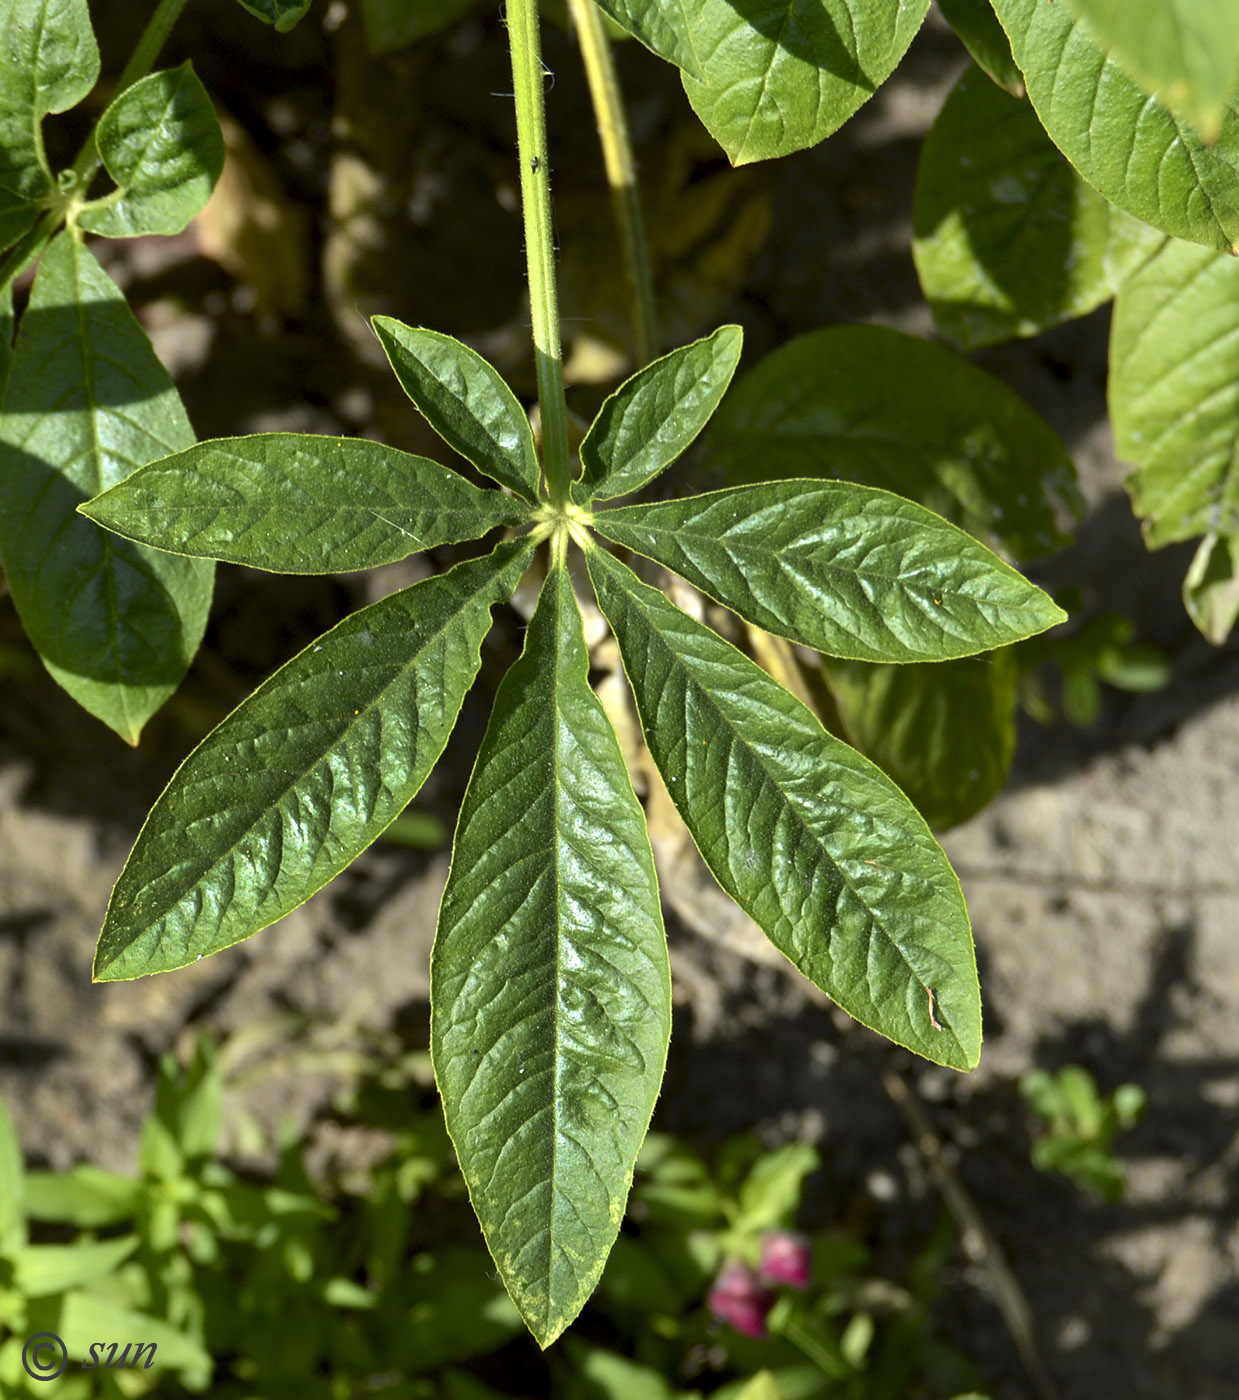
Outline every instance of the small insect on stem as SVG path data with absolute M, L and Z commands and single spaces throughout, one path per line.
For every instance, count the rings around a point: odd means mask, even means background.
M 930 1023 L 935 1031 L 941 1032 L 943 1028 L 936 1018 L 934 1011 L 934 992 L 932 988 L 927 988 L 928 1002 L 928 1011 Z
M 531 172 L 536 174 L 540 167 L 540 158 L 534 155 L 531 159 Z

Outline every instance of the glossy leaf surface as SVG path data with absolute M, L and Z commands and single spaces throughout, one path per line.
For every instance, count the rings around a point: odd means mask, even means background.
M 278 32 L 286 32 L 296 25 L 309 9 L 311 0 L 238 0 L 242 7 L 264 22 L 273 25 Z
M 497 491 L 484 491 L 438 463 L 369 440 L 294 433 L 271 433 L 209 441 L 150 464 L 84 507 L 82 513 L 120 535 L 170 551 L 294 574 L 335 573 L 378 566 L 442 544 L 478 538 L 499 525 L 518 525 L 528 518 L 528 509 Z
M 1075 17 L 1069 4 L 1035 0 L 993 0 L 1027 84 L 1028 94 L 1049 135 L 1077 169 L 1106 199 L 1166 233 L 1214 248 L 1229 249 L 1239 244 L 1239 110 L 1231 103 L 1224 111 L 1216 144 L 1207 146 L 1200 135 L 1131 79 L 1087 23 Z
M 205 562 L 180 558 L 115 538 L 75 512 L 77 506 L 147 462 L 190 445 L 194 437 L 176 390 L 122 296 L 88 251 L 67 231 L 54 240 L 43 258 L 20 329 L 0 420 L 0 552 L 22 623 L 49 671 L 76 701 L 131 743 L 180 681 L 202 637 L 210 601 L 214 568 Z
M 1003 383 L 939 345 L 886 328 L 855 326 L 829 329 L 801 337 L 766 357 L 734 386 L 710 427 L 706 464 L 731 485 L 798 477 L 836 478 L 879 487 L 913 499 L 973 534 L 999 539 L 1018 559 L 1037 557 L 1066 542 L 1055 521 L 1055 501 L 1078 513 L 1080 506 L 1071 459 L 1048 425 Z
M 96 130 L 96 145 L 105 168 L 118 188 L 94 205 L 83 210 L 77 220 L 80 227 L 111 238 L 180 233 L 208 201 L 224 163 L 224 142 L 211 101 L 188 61 L 175 69 L 152 74 L 125 90 L 106 110 Z
M 668 567 L 752 624 L 835 657 L 884 662 L 939 661 L 969 655 L 1027 637 L 1066 619 L 1050 598 L 973 537 L 919 505 L 878 489 L 839 482 L 794 480 L 731 488 L 682 500 L 637 505 L 598 513 L 594 527 L 604 536 Z
M 934 830 L 943 830 L 969 819 L 992 801 L 1006 782 L 1015 748 L 1017 670 L 1011 652 L 1004 650 L 985 656 L 943 663 L 895 667 L 847 661 L 823 660 L 823 668 L 849 739 L 898 784 Z
M 540 466 L 527 414 L 500 375 L 481 355 L 452 337 L 424 329 L 409 327 L 389 317 L 377 316 L 371 321 L 400 384 L 437 433 L 458 453 L 480 470 L 532 503 L 538 501 Z
M 86 0 L 0 0 L 0 246 L 2 250 L 36 222 L 40 201 L 54 189 L 54 179 L 43 149 L 40 124 L 48 113 L 66 111 L 88 94 L 99 75 L 99 55 L 90 22 Z
M 1112 297 L 1122 280 L 1165 241 L 1161 233 L 1108 203 L 1080 176 L 1049 139 L 1030 104 L 1006 94 L 972 66 L 954 87 L 923 145 L 916 186 L 914 256 L 921 284 L 941 332 L 966 348 L 1037 333 L 1064 320 L 1085 314 Z
M 491 624 L 491 608 L 511 595 L 529 559 L 529 544 L 516 540 L 357 611 L 289 661 L 225 719 L 185 760 L 150 813 L 113 892 L 95 958 L 95 980 L 121 980 L 182 966 L 244 939 L 301 905 L 375 839 L 420 788 L 450 735 L 463 699 L 478 670 L 480 645 Z
M 572 486 L 572 499 L 581 504 L 597 499 L 608 499 L 636 491 L 682 455 L 705 427 L 725 393 L 740 357 L 743 335 L 741 327 L 729 324 L 700 340 L 676 350 L 643 368 L 606 399 L 581 445 L 582 478 Z
M 944 18 L 962 41 L 975 62 L 997 85 L 1014 97 L 1022 97 L 1025 91 L 1023 77 L 1012 55 L 1010 43 L 995 14 L 990 0 L 939 0 L 939 8 Z
M 520 658 L 502 682 L 461 812 L 432 961 L 432 1052 L 449 1128 L 476 1212 L 507 1287 L 540 1344 L 546 1347 L 568 1325 L 592 1292 L 619 1229 L 637 1155 L 662 1080 L 670 1028 L 670 973 L 649 836 L 616 737 L 588 681 L 588 656 L 571 584 L 560 566 L 547 579 Z
M 1239 535 L 1239 264 L 1237 259 L 1173 240 L 1124 287 L 1117 300 L 1111 333 L 1109 399 L 1117 455 L 1138 466 L 1126 484 L 1151 549 L 1203 534 Z
M 649 747 L 671 796 L 716 880 L 802 972 L 859 1021 L 933 1061 L 964 1070 L 977 1064 L 981 1036 L 980 998 L 969 922 L 957 879 L 920 815 L 878 768 L 824 730 L 810 711 L 743 654 L 688 616 L 599 547 L 587 555 L 598 598 L 617 640 Z

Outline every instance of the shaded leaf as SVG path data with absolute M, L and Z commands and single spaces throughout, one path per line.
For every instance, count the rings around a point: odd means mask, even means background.
M 443 544 L 478 538 L 500 525 L 517 526 L 528 519 L 528 509 L 497 491 L 483 491 L 439 463 L 368 440 L 290 433 L 267 434 L 211 440 L 148 465 L 81 508 L 81 513 L 118 534 L 165 550 L 295 574 L 334 573 L 379 566 Z
M 1232 102 L 1225 108 L 1216 144 L 1207 146 L 1200 135 L 1131 79 L 1086 22 L 1075 17 L 1069 3 L 1047 3 L 1043 0 L 993 0 L 994 7 L 1011 41 L 1015 58 L 1025 76 L 1029 96 L 1050 137 L 1077 169 L 1106 199 L 1166 233 L 1214 248 L 1229 249 L 1239 246 L 1239 110 Z
M 95 980 L 120 980 L 178 967 L 247 938 L 297 907 L 344 868 L 382 832 L 420 788 L 446 742 L 480 663 L 479 650 L 494 605 L 511 595 L 529 559 L 528 542 L 514 541 L 355 612 L 287 663 L 224 720 L 187 758 L 152 809 L 112 895 L 95 958 Z
M 480 354 L 452 337 L 424 329 L 409 327 L 390 317 L 376 316 L 371 321 L 400 384 L 437 433 L 458 453 L 481 471 L 532 503 L 537 502 L 541 471 L 527 414 L 501 376 Z
M 652 51 L 694 78 L 704 78 L 703 60 L 698 49 L 704 7 L 697 5 L 691 9 L 683 0 L 599 0 L 600 8 L 609 15 L 626 31 L 636 37 Z
M 1201 634 L 1214 645 L 1223 645 L 1239 617 L 1239 540 L 1234 536 L 1209 534 L 1201 542 L 1183 583 L 1183 598 L 1186 610 Z
M 1126 276 L 1161 246 L 1164 235 L 1107 202 L 1080 176 L 1049 139 L 1030 104 L 1007 95 L 972 66 L 954 87 L 923 145 L 916 184 L 914 256 L 921 284 L 941 332 L 966 348 L 1037 333 L 1064 320 L 1085 314 L 1111 298 Z
M 940 11 L 967 49 L 974 61 L 996 85 L 1015 97 L 1023 97 L 1025 91 L 1023 77 L 1012 55 L 1010 43 L 995 14 L 990 0 L 939 0 Z
M 1055 522 L 1056 504 L 1077 514 L 1082 507 L 1070 458 L 1049 426 L 1003 383 L 940 346 L 884 327 L 851 326 L 826 329 L 801 337 L 766 357 L 734 386 L 710 427 L 706 463 L 729 484 L 806 477 L 842 479 L 886 489 L 915 500 L 973 534 L 1001 541 L 1016 558 L 1030 558 L 1050 552 L 1067 541 Z
M 921 506 L 881 490 L 841 482 L 800 480 L 741 486 L 679 500 L 636 505 L 598 513 L 593 526 L 607 538 L 660 562 L 757 627 L 831 655 L 871 661 L 942 661 L 1023 639 L 1065 620 L 1066 614 L 1044 593 L 970 535 Z
M 311 0 L 238 0 L 242 7 L 264 22 L 273 25 L 277 32 L 286 32 L 295 26 L 309 9 Z
M 111 486 L 145 463 L 191 445 L 193 433 L 175 388 L 120 292 L 74 235 L 65 231 L 53 241 L 44 255 L 19 332 L 0 422 L 0 548 L 13 598 L 28 634 L 50 673 L 75 700 L 132 744 L 146 721 L 175 690 L 201 640 L 210 600 L 214 567 L 116 539 L 76 513 L 77 505 Z
M 224 142 L 211 101 L 188 61 L 177 68 L 149 75 L 125 90 L 105 111 L 94 134 L 103 165 L 117 186 L 116 190 L 84 207 L 75 220 L 80 227 L 110 238 L 180 233 L 207 202 L 224 165 Z
M 619 387 L 604 402 L 581 444 L 582 478 L 571 487 L 572 500 L 583 504 L 595 499 L 608 499 L 636 491 L 681 456 L 698 436 L 716 410 L 730 382 L 741 353 L 743 333 L 739 326 L 728 325 L 649 364 Z
M 823 730 L 811 712 L 735 648 L 695 621 L 598 547 L 587 555 L 598 598 L 618 642 L 648 746 L 670 794 L 716 880 L 803 973 L 859 1021 L 935 1062 L 962 1069 L 977 1064 L 981 1040 L 980 1000 L 970 928 L 958 881 L 920 815 L 877 767 Z
M 614 733 L 588 682 L 588 652 L 567 571 L 553 566 L 526 634 L 524 652 L 502 682 L 462 809 L 431 963 L 432 1052 L 448 1125 L 476 1212 L 504 1282 L 540 1346 L 549 1345 L 575 1317 L 597 1282 L 623 1216 L 634 1164 L 661 1083 L 670 1028 L 670 973 L 649 836 Z
M 372 56 L 381 56 L 405 47 L 419 39 L 436 33 L 454 23 L 472 8 L 475 0 L 362 0 L 361 15 L 367 47 Z

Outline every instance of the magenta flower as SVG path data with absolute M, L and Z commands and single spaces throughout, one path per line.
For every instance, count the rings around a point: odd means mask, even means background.
M 766 1318 L 775 1298 L 761 1283 L 756 1273 L 742 1261 L 730 1260 L 722 1266 L 707 1297 L 707 1307 L 713 1316 L 727 1323 L 742 1335 L 759 1339 L 767 1336 Z
M 811 1243 L 807 1236 L 787 1231 L 775 1231 L 763 1236 L 761 1259 L 758 1272 L 761 1283 L 782 1285 L 803 1291 L 809 1287 L 812 1277 L 812 1264 Z

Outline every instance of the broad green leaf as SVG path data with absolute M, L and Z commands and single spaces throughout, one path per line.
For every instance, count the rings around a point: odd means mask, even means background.
M 1201 634 L 1214 645 L 1223 645 L 1239 617 L 1239 536 L 1209 534 L 1202 540 L 1185 578 L 1182 591 L 1185 608 Z
M 990 0 L 939 0 L 939 9 L 977 64 L 994 82 L 1014 97 L 1023 97 L 1025 90 L 1023 78 L 1012 55 L 1010 43 L 995 14 Z
M 421 38 L 435 34 L 459 19 L 472 8 L 475 0 L 361 0 L 361 17 L 368 50 L 374 56 L 381 56 L 401 49 Z
M 152 1368 L 189 1369 L 203 1372 L 208 1379 L 214 1372 L 214 1361 L 195 1340 L 159 1318 L 138 1312 L 96 1294 L 74 1290 L 65 1297 L 56 1333 L 63 1339 L 72 1363 L 93 1359 L 100 1367 L 110 1357 L 121 1370 L 121 1356 L 128 1347 L 128 1367 L 144 1371 L 146 1362 L 153 1359 Z M 145 1348 L 138 1358 L 133 1353 L 140 1347 Z M 117 1344 L 115 1353 L 109 1352 L 113 1341 Z M 98 1348 L 92 1355 L 92 1342 Z
M 454 338 L 437 332 L 407 326 L 392 318 L 377 316 L 371 322 L 402 387 L 438 434 L 457 452 L 479 470 L 534 504 L 538 499 L 540 466 L 527 414 L 500 375 L 481 355 Z
M 811 712 L 743 654 L 686 614 L 597 546 L 586 555 L 600 604 L 618 642 L 646 741 L 671 796 L 716 880 L 802 973 L 863 1024 L 935 1062 L 961 1069 L 975 1067 L 981 1049 L 981 1008 L 970 925 L 957 878 L 919 813 L 877 767 L 823 729 Z
M 413 585 L 349 616 L 271 676 L 189 755 L 151 811 L 112 895 L 95 958 L 95 980 L 122 980 L 179 967 L 247 938 L 297 907 L 349 864 L 404 809 L 440 755 L 478 668 L 492 607 L 512 594 L 528 561 L 531 546 L 520 540 L 500 545 L 492 554 Z
M 1084 314 L 1111 298 L 1123 280 L 1164 242 L 1164 235 L 1107 202 L 1077 172 L 1050 141 L 1030 104 L 1007 95 L 971 66 L 952 90 L 922 148 L 916 187 L 914 257 L 921 284 L 941 332 L 966 348 L 1037 333 L 1062 321 Z
M 84 1162 L 65 1173 L 31 1172 L 26 1177 L 26 1212 L 31 1219 L 48 1222 L 73 1224 L 82 1229 L 92 1229 L 132 1219 L 138 1210 L 143 1191 L 141 1182 L 131 1177 L 111 1172 Z
M 834 656 L 884 662 L 944 661 L 1020 640 L 1065 620 L 1066 615 L 1041 591 L 972 536 L 921 506 L 876 488 L 831 481 L 795 480 L 729 488 L 708 494 L 599 512 L 593 526 L 602 535 L 668 567 L 757 627 Z
M 1239 272 L 1239 260 L 1173 240 L 1124 286 L 1118 297 L 1111 329 L 1109 399 L 1117 455 L 1138 466 L 1126 483 L 1150 549 L 1204 534 L 1239 535 Z
M 1105 198 L 1151 225 L 1177 237 L 1225 251 L 1239 247 L 1239 110 L 1231 100 L 1224 112 L 1216 144 L 1207 145 L 1198 133 L 1133 81 L 1087 23 L 1075 17 L 1069 3 L 1046 0 L 993 0 L 994 7 L 1012 42 L 1014 56 L 1024 74 L 1030 98 L 1049 135 L 1077 169 Z
M 79 227 L 110 238 L 180 233 L 207 202 L 224 165 L 224 142 L 211 101 L 188 61 L 175 69 L 152 74 L 129 87 L 106 109 L 94 134 L 101 161 L 118 188 L 84 207 L 76 219 Z
M 76 513 L 76 507 L 146 463 L 191 445 L 194 436 L 176 390 L 121 293 L 74 234 L 63 232 L 44 255 L 20 329 L 0 419 L 0 548 L 13 598 L 27 632 L 50 673 L 76 701 L 131 743 L 180 682 L 203 634 L 211 596 L 213 565 L 185 559 L 116 539 Z
M 701 4 L 691 6 L 683 0 L 599 0 L 600 8 L 630 34 L 634 35 L 653 52 L 694 78 L 704 78 L 703 57 L 698 50 L 704 10 Z
M 17 1134 L 4 1102 L 0 1097 L 0 1258 L 10 1257 L 26 1241 L 23 1156 Z
M 643 368 L 606 399 L 581 444 L 582 478 L 572 485 L 572 499 L 581 505 L 595 499 L 610 499 L 639 489 L 683 454 L 707 424 L 727 389 L 740 357 L 743 335 L 741 327 L 727 324 L 705 338 L 678 349 Z
M 224 560 L 283 573 L 320 574 L 376 567 L 443 544 L 478 538 L 499 525 L 517 526 L 528 519 L 528 508 L 497 491 L 483 491 L 439 463 L 368 440 L 288 433 L 211 440 L 146 466 L 80 509 L 81 513 L 118 534 L 175 553 Z
M 88 94 L 99 75 L 99 54 L 91 27 L 86 0 L 0 0 L 0 250 L 17 240 L 36 221 L 41 203 L 55 188 L 55 181 L 44 151 L 41 126 L 46 114 L 67 110 Z
M 843 125 L 893 72 L 928 12 L 929 0 L 775 0 L 771 3 L 737 5 L 728 0 L 701 0 L 686 9 L 693 44 L 701 65 L 701 79 L 684 72 L 683 83 L 692 107 L 735 165 L 784 155 L 819 143 Z
M 311 0 L 238 0 L 244 9 L 264 22 L 273 25 L 277 32 L 287 32 L 297 24 L 309 9 Z
M 1239 7 L 1231 0 L 1067 0 L 1078 15 L 1090 22 L 1096 35 L 1141 86 L 1163 98 L 1169 106 L 1181 108 L 1206 139 L 1217 139 L 1226 99 L 1239 89 Z
M 81 1241 L 66 1245 L 32 1245 L 19 1250 L 14 1257 L 14 1286 L 28 1298 L 47 1297 L 112 1274 L 135 1252 L 139 1243 L 137 1234 L 100 1242 Z
M 973 534 L 1000 540 L 1017 559 L 1047 554 L 1067 541 L 1055 521 L 1056 503 L 1078 513 L 1081 508 L 1071 460 L 1050 427 L 1004 384 L 941 346 L 887 328 L 854 326 L 827 329 L 801 337 L 766 357 L 734 386 L 709 429 L 706 464 L 730 484 L 807 477 L 842 479 L 890 490 L 913 499 Z
M 461 812 L 431 965 L 432 1053 L 449 1129 L 483 1231 L 507 1288 L 540 1345 L 548 1346 L 575 1317 L 597 1282 L 622 1220 L 636 1157 L 662 1080 L 670 1028 L 670 972 L 649 837 L 613 730 L 588 681 L 588 655 L 570 582 L 562 566 L 552 568 L 526 635 L 524 651 L 501 685 Z
M 934 830 L 943 830 L 969 819 L 991 802 L 1005 784 L 1013 756 L 1016 736 L 1017 667 L 1009 650 L 947 663 L 895 667 L 824 659 L 822 665 L 848 738 L 899 786 Z

